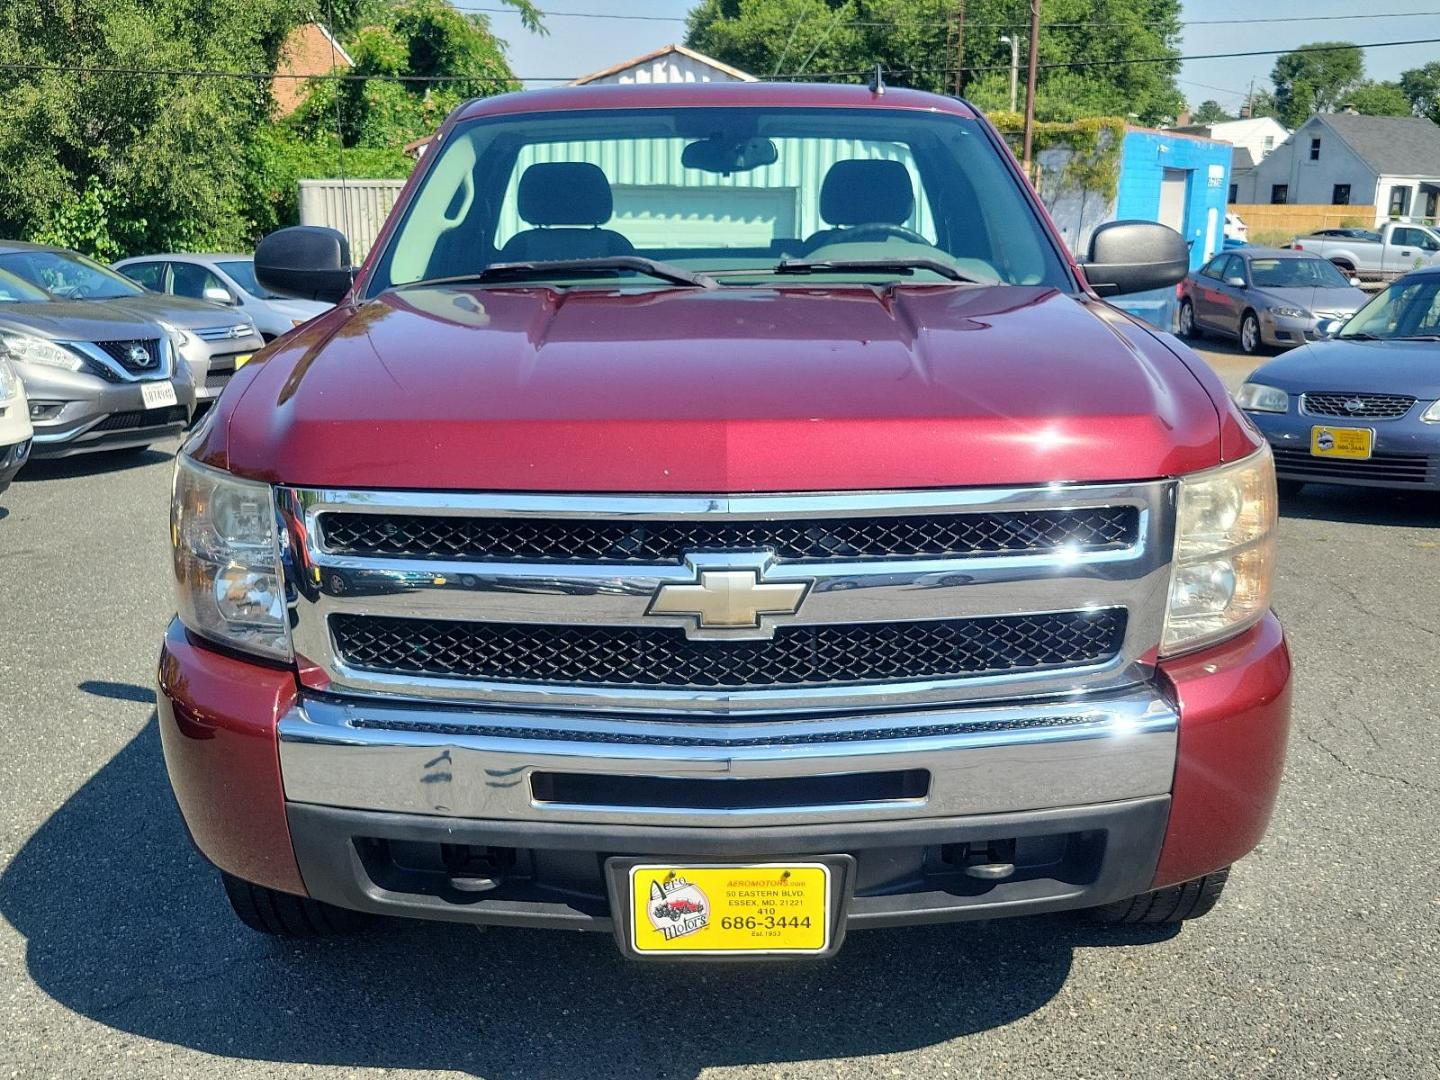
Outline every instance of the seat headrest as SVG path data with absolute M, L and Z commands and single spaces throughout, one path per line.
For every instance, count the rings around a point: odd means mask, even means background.
M 519 216 L 532 225 L 575 225 L 597 226 L 607 222 L 613 215 L 613 199 L 610 186 L 602 170 L 590 162 L 556 162 L 531 164 L 522 175 L 518 186 L 517 205 Z
M 914 195 L 909 173 L 902 163 L 885 160 L 853 160 L 840 160 L 829 168 L 823 181 L 820 198 L 820 215 L 828 224 L 839 226 L 876 223 L 900 225 L 909 220 L 914 208 Z

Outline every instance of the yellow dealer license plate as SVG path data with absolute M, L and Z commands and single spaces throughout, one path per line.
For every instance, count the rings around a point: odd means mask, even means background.
M 1312 456 L 1362 460 L 1371 458 L 1373 438 L 1373 431 L 1369 429 L 1316 426 L 1312 428 L 1311 449 Z
M 820 862 L 729 865 L 635 865 L 629 871 L 631 948 L 637 955 L 687 955 L 820 954 L 829 949 L 833 922 L 834 889 L 831 867 Z
M 252 353 L 246 353 L 244 354 L 239 354 L 235 356 L 235 368 L 237 371 L 249 361 L 250 361 L 253 355 Z

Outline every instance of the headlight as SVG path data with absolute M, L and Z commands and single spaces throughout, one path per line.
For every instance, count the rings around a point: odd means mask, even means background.
M 172 498 L 171 533 L 179 618 L 188 629 L 210 640 L 275 659 L 288 660 L 292 657 L 272 489 L 266 484 L 243 480 L 198 464 L 183 454 L 177 457 Z
M 4 355 L 0 353 L 0 402 L 6 401 L 15 396 L 20 388 L 20 381 Z
M 1270 309 L 1272 315 L 1276 316 L 1299 319 L 1307 319 L 1312 318 L 1310 313 L 1301 309 L 1290 307 L 1274 307 Z
M 85 368 L 85 361 L 80 355 L 61 345 L 46 339 L 22 333 L 6 332 L 0 334 L 0 344 L 13 360 L 49 366 L 79 372 Z
M 1440 400 L 1437 400 L 1428 407 L 1421 416 L 1422 421 L 1434 423 L 1440 423 Z
M 1260 620 L 1269 608 L 1274 561 L 1277 500 L 1273 460 L 1268 444 L 1242 461 L 1188 476 L 1179 482 L 1175 552 L 1167 616 L 1160 652 L 1167 655 L 1190 650 L 1232 636 Z
M 161 327 L 165 332 L 173 349 L 177 351 L 191 344 L 194 339 L 186 330 L 164 321 L 157 319 L 157 325 Z
M 1288 411 L 1288 394 L 1280 389 L 1256 383 L 1246 382 L 1235 395 L 1236 404 L 1243 410 L 1255 412 L 1265 412 L 1284 413 Z

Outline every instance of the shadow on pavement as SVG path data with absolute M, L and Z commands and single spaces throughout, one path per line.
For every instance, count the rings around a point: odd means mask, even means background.
M 99 475 L 124 471 L 168 461 L 174 459 L 174 449 L 160 450 L 152 447 L 143 450 L 98 452 L 54 459 L 33 459 L 15 476 L 16 484 L 61 479 L 84 475 Z
M 483 934 L 459 925 L 402 923 L 358 937 L 314 943 L 275 942 L 248 932 L 231 917 L 214 874 L 190 848 L 172 803 L 153 717 L 149 725 L 39 828 L 0 876 L 0 913 L 27 939 L 26 964 L 34 982 L 63 1006 L 115 1029 L 212 1054 L 281 1062 L 446 1069 L 493 1078 L 693 1077 L 706 1067 L 888 1053 L 926 1046 L 1013 1022 L 1046 1004 L 1064 984 L 1077 946 L 1150 944 L 1173 935 L 1172 929 L 1117 933 L 1046 918 L 853 934 L 837 959 L 818 964 L 640 966 L 622 961 L 608 935 L 499 930 Z M 133 701 L 142 688 L 96 681 L 85 688 Z
M 1433 528 L 1440 525 L 1440 499 L 1435 492 L 1414 492 L 1398 490 L 1307 483 L 1297 495 L 1281 496 L 1279 510 L 1282 517 L 1384 526 Z

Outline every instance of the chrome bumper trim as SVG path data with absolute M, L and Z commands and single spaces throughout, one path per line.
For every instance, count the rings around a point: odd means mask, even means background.
M 694 723 L 373 704 L 311 696 L 280 719 L 280 762 L 288 801 L 364 810 L 520 821 L 597 822 L 728 826 L 903 819 L 1009 812 L 1088 804 L 1163 794 L 1171 789 L 1179 717 L 1149 686 L 1117 696 L 1029 705 L 816 719 Z M 529 774 L 538 770 L 618 776 L 726 779 L 795 778 L 904 769 L 927 769 L 932 779 L 926 797 L 876 803 L 728 810 L 552 804 L 533 799 Z

